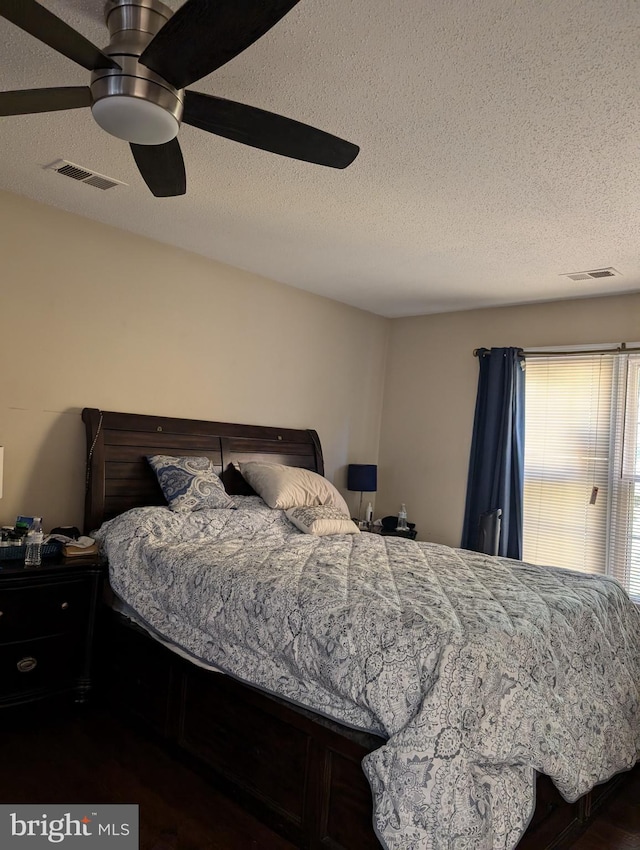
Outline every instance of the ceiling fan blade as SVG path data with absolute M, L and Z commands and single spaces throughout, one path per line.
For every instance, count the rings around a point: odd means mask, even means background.
M 250 106 L 202 93 L 187 91 L 185 97 L 183 121 L 204 130 L 253 147 L 301 160 L 340 169 L 346 168 L 355 158 L 360 150 L 358 146 L 333 135 L 288 118 Z
M 19 115 L 64 110 L 91 106 L 91 92 L 89 87 L 82 87 L 64 87 L 23 90 L 0 92 L 0 116 Z
M 119 65 L 66 23 L 34 0 L 0 0 L 0 15 L 70 59 L 89 70 L 104 69 L 120 69 Z
M 145 145 L 131 144 L 130 147 L 139 170 L 148 187 L 156 197 L 171 197 L 186 194 L 186 177 L 183 157 L 177 138 L 161 145 Z
M 206 76 L 235 57 L 269 30 L 297 4 L 300 0 L 187 0 L 181 8 L 168 20 L 142 53 L 139 61 L 177 88 L 181 89 Z

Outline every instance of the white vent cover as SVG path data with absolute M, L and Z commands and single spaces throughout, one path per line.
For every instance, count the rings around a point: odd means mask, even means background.
M 581 272 L 564 274 L 560 276 L 565 276 L 574 281 L 585 281 L 589 280 L 616 277 L 622 276 L 621 273 L 612 267 L 598 269 Z
M 122 181 L 103 175 L 91 170 L 68 161 L 60 159 L 44 167 L 48 170 L 53 170 L 60 174 L 103 190 L 110 189 L 120 185 L 129 185 Z

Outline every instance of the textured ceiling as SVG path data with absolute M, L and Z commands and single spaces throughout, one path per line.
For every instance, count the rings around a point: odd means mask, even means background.
M 187 169 L 187 196 L 170 199 L 153 199 L 137 172 L 127 144 L 107 135 L 94 123 L 89 110 L 0 118 L 0 187 L 389 317 L 640 290 L 640 4 L 635 0 L 379 0 L 303 0 L 279 24 L 246 51 L 192 88 L 268 109 L 332 132 L 360 145 L 362 151 L 352 166 L 342 172 L 278 157 L 184 126 L 179 134 Z M 0 89 L 88 84 L 89 73 L 0 18 Z M 40 0 L 100 47 L 108 42 L 100 0 Z M 128 183 L 106 192 L 72 181 L 42 167 L 61 157 Z M 614 266 L 622 277 L 577 283 L 561 278 L 562 273 Z M 181 0 L 167 0 L 175 10 Z

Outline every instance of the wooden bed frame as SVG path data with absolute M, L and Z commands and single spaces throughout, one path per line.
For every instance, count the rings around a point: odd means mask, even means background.
M 373 830 L 371 792 L 360 765 L 363 756 L 385 743 L 378 737 L 354 730 L 294 706 L 225 675 L 202 669 L 151 638 L 148 633 L 104 604 L 99 635 L 103 692 L 116 707 L 162 738 L 172 750 L 299 848 L 338 850 L 373 850 L 381 848 Z M 88 455 L 85 532 L 96 529 L 101 523 L 133 507 L 166 503 L 146 458 L 147 454 L 204 455 L 210 458 L 232 496 L 253 493 L 232 464 L 241 461 L 266 459 L 323 473 L 322 449 L 316 431 L 233 424 L 100 411 L 84 409 Z M 538 776 L 536 811 L 518 850 L 550 850 L 568 846 L 619 781 L 619 776 L 572 804 L 565 803 L 547 776 Z

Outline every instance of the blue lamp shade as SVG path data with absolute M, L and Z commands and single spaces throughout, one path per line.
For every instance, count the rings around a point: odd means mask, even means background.
M 347 489 L 351 491 L 370 492 L 375 492 L 377 489 L 377 466 L 372 464 L 350 464 L 348 467 L 348 472 Z

